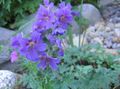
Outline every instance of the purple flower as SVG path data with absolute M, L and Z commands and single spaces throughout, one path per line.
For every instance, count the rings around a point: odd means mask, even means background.
M 11 44 L 13 48 L 19 48 L 20 46 L 20 41 L 22 40 L 22 36 L 23 35 L 19 34 L 18 35 L 12 38 L 11 40 Z
M 49 0 L 45 0 L 43 1 L 45 6 L 48 8 L 52 8 L 54 5 L 54 4 L 49 2 Z
M 58 48 L 62 48 L 62 41 L 59 39 L 57 39 L 56 42 L 56 44 Z
M 49 0 L 44 0 L 44 4 L 48 6 L 49 4 Z
M 73 9 L 72 8 L 69 2 L 67 5 L 65 2 L 61 2 L 59 5 L 60 8 L 65 8 L 66 9 L 67 8 L 69 10 Z
M 59 4 L 59 9 L 57 9 L 56 13 L 57 19 L 58 17 L 57 22 L 58 26 L 64 28 L 65 30 L 70 23 L 71 25 L 71 23 L 73 19 L 71 8 L 71 5 L 70 4 L 66 4 L 63 2 Z
M 44 52 L 46 49 L 46 44 L 42 42 L 41 37 L 40 39 L 40 34 L 35 32 L 33 32 L 31 36 L 31 39 L 26 39 L 22 40 L 21 44 L 22 42 L 21 46 L 22 44 L 22 47 L 20 51 L 21 54 L 27 58 L 32 61 L 37 61 L 39 56 L 39 52 Z
M 62 41 L 58 39 L 56 40 L 56 44 L 58 48 L 58 54 L 59 56 L 63 56 L 64 54 L 64 52 L 62 46 Z
M 57 56 L 63 56 L 64 52 L 62 46 L 62 41 L 61 36 L 64 35 L 67 30 L 69 25 L 71 25 L 71 23 L 73 19 L 73 15 L 77 13 L 73 13 L 71 9 L 72 9 L 71 5 L 64 2 L 60 3 L 59 6 L 60 7 L 55 7 L 54 4 L 49 2 L 49 0 L 44 0 L 44 1 L 43 5 L 40 5 L 38 10 L 36 14 L 36 21 L 33 25 L 33 31 L 29 34 L 27 38 L 23 38 L 21 34 L 17 35 L 16 37 L 12 38 L 12 45 L 14 49 L 17 49 L 17 52 L 21 55 L 27 58 L 28 60 L 36 62 L 40 62 L 38 66 L 44 70 L 45 68 L 49 66 L 52 70 L 56 70 L 57 68 L 57 64 L 61 62 L 60 61 Z M 14 51 L 11 55 L 11 61 L 14 62 L 18 57 L 17 53 L 15 52 Z M 51 56 L 55 55 L 54 56 L 54 57 Z M 50 55 L 47 55 L 48 54 Z
M 45 3 L 45 6 L 41 5 L 40 6 L 37 12 L 37 20 L 41 22 L 42 22 L 42 23 L 45 27 L 45 29 L 49 29 L 52 28 L 53 24 L 54 21 L 55 23 L 55 18 L 53 10 L 53 3 L 48 4 L 48 0 L 45 0 L 44 5 Z
M 54 35 L 48 35 L 48 37 L 47 37 L 50 42 L 52 45 L 56 45 L 58 48 L 62 48 L 61 41 L 61 40 Z
M 78 16 L 79 17 L 80 16 L 80 12 L 75 10 L 73 11 L 72 12 L 73 17 L 74 16 Z
M 42 21 L 38 21 L 34 23 L 33 26 L 33 31 L 36 31 L 40 33 L 46 31 L 44 24 L 42 24 Z
M 54 35 L 50 34 L 47 36 L 48 41 L 49 39 L 50 44 L 54 45 L 56 42 L 56 37 Z
M 66 29 L 61 28 L 58 28 L 54 29 L 52 34 L 55 35 L 63 35 L 65 33 Z
M 60 56 L 64 56 L 64 52 L 62 48 L 58 50 L 58 55 Z
M 18 55 L 16 51 L 13 51 L 11 54 L 11 59 L 10 59 L 12 63 L 16 61 L 18 59 Z
M 60 63 L 60 60 L 56 58 L 53 58 L 49 56 L 45 55 L 44 55 L 40 57 L 40 64 L 39 62 L 38 67 L 42 68 L 44 70 L 48 65 L 52 70 L 56 70 L 57 68 L 57 64 Z

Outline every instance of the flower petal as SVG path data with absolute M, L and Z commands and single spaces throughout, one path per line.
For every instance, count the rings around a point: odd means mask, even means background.
M 16 61 L 18 59 L 18 55 L 16 51 L 13 51 L 11 54 L 11 61 L 12 63 Z

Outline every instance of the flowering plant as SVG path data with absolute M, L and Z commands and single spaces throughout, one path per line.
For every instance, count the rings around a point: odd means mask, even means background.
M 11 55 L 11 62 L 17 61 L 15 60 L 18 59 L 18 56 L 22 56 L 28 60 L 33 61 L 31 62 L 30 62 L 26 65 L 27 64 L 23 65 L 28 69 L 27 74 L 24 75 L 22 79 L 22 83 L 29 88 L 34 89 L 111 89 L 114 87 L 119 85 L 119 81 L 118 78 L 120 74 L 120 65 L 113 60 L 114 59 L 119 58 L 118 56 L 114 56 L 110 54 L 108 54 L 99 46 L 95 45 L 91 47 L 91 45 L 85 46 L 79 44 L 80 48 L 72 46 L 66 48 L 64 53 L 63 44 L 63 39 L 68 36 L 67 32 L 68 34 L 69 32 L 69 39 L 72 40 L 72 33 L 70 29 L 73 19 L 74 21 L 74 16 L 80 15 L 79 14 L 73 11 L 71 5 L 64 2 L 61 2 L 58 7 L 55 7 L 54 4 L 49 2 L 49 0 L 44 0 L 44 4 L 42 5 L 40 4 L 39 8 L 36 14 L 36 20 L 33 25 L 32 29 L 33 29 L 29 35 L 25 36 L 23 34 L 19 34 L 16 36 L 12 38 L 12 46 L 14 50 Z M 80 18 L 75 18 L 78 22 L 80 24 L 79 22 Z M 51 67 L 52 71 L 47 68 Z M 43 70 L 38 70 L 38 68 L 40 68 Z M 71 40 L 71 45 L 73 45 Z M 54 72 L 53 70 L 58 70 Z M 35 64 L 31 63 L 35 62 Z M 36 69 L 36 65 L 37 63 L 37 67 Z M 85 19 L 80 19 L 83 20 Z
M 62 45 L 62 39 L 63 39 L 65 35 L 67 30 L 71 24 L 73 20 L 73 16 L 76 14 L 73 12 L 72 13 L 72 8 L 70 4 L 66 4 L 65 2 L 61 2 L 58 7 L 55 7 L 53 3 L 50 3 L 49 0 L 44 0 L 44 5 L 40 4 L 39 8 L 36 14 L 36 20 L 34 24 L 31 32 L 28 37 L 23 36 L 23 34 L 19 34 L 16 36 L 12 38 L 12 47 L 17 51 L 13 51 L 11 55 L 11 61 L 14 62 L 17 58 L 18 60 L 18 54 L 25 57 L 29 60 L 35 62 L 39 63 L 38 64 L 37 66 L 42 69 L 44 70 L 48 65 L 52 70 L 56 70 L 57 68 L 57 64 L 61 63 L 59 57 L 64 55 L 64 51 Z

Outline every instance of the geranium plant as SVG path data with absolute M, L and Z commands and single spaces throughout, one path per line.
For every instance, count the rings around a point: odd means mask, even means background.
M 56 70 L 57 68 L 57 64 L 61 62 L 60 61 L 59 56 L 63 56 L 64 52 L 62 46 L 62 40 L 64 37 L 67 30 L 71 24 L 71 23 L 73 19 L 72 8 L 70 4 L 66 4 L 65 2 L 60 3 L 59 6 L 60 7 L 55 7 L 54 4 L 49 2 L 49 0 L 44 0 L 44 5 L 40 4 L 39 8 L 36 14 L 36 21 L 33 25 L 33 29 L 31 33 L 26 37 L 21 34 L 19 34 L 15 37 L 12 40 L 12 47 L 16 50 L 17 48 L 17 51 L 12 53 L 11 58 L 12 59 L 14 60 L 17 59 L 17 53 L 22 56 L 26 57 L 29 60 L 34 62 L 38 62 L 38 67 L 43 69 L 44 70 L 48 65 L 52 70 Z
M 12 46 L 14 51 L 12 52 L 11 57 L 11 62 L 12 62 L 16 61 L 19 57 L 26 60 L 23 60 L 23 65 L 26 70 L 24 75 L 20 82 L 29 89 L 29 88 L 36 89 L 110 89 L 114 87 L 119 85 L 119 79 L 120 71 L 119 73 L 120 68 L 119 64 L 112 60 L 118 58 L 118 56 L 115 56 L 107 54 L 101 47 L 96 45 L 92 46 L 84 46 L 79 44 L 79 47 L 75 47 L 73 44 L 72 39 L 72 32 L 71 28 L 73 20 L 81 21 L 78 19 L 79 13 L 75 11 L 73 11 L 72 6 L 68 3 L 67 5 L 65 2 L 61 2 L 58 6 L 58 7 L 53 5 L 55 4 L 49 2 L 49 0 L 44 0 L 43 4 L 40 4 L 38 11 L 36 13 L 35 22 L 33 23 L 33 27 L 31 33 L 27 35 L 21 33 L 16 36 L 12 38 Z M 68 42 L 69 45 L 66 47 L 64 47 L 65 45 L 64 39 L 69 39 Z

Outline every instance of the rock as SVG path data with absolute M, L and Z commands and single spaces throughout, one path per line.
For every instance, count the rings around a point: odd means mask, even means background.
M 0 27 L 0 43 L 1 45 L 5 45 L 9 43 L 10 41 L 11 36 L 12 37 L 15 32 L 11 30 Z
M 94 41 L 102 45 L 103 45 L 103 41 L 102 43 L 103 40 L 97 37 L 92 40 Z
M 120 23 L 118 23 L 116 24 L 115 25 L 116 28 L 120 28 Z
M 10 71 L 4 70 L 0 70 L 0 89 L 15 89 L 16 85 L 16 84 L 20 78 L 21 76 Z
M 0 28 L 0 45 L 2 45 L 3 46 L 2 51 L 0 54 L 0 65 L 5 62 L 8 61 L 9 61 L 10 53 L 9 51 L 10 47 L 10 40 L 14 33 L 15 32 L 1 27 Z
M 101 6 L 105 6 L 114 2 L 116 0 L 99 0 L 99 5 Z
M 11 44 L 10 40 L 13 36 L 15 33 L 14 31 L 0 27 L 0 45 L 2 45 L 2 49 L 0 53 L 0 70 L 9 70 L 14 72 L 18 72 L 21 71 L 20 62 L 11 63 L 10 60 L 10 49 L 11 47 L 10 42 Z
M 115 25 L 113 23 L 109 22 L 108 24 L 107 22 L 107 27 L 111 28 L 109 29 L 114 29 L 115 27 Z
M 116 27 L 115 32 L 116 36 L 119 37 L 120 37 L 120 29 L 117 29 Z
M 113 43 L 115 44 L 112 44 L 112 48 L 115 49 L 117 48 L 117 43 Z
M 17 73 L 23 73 L 23 68 L 21 66 L 21 61 L 17 60 L 16 62 L 12 63 L 10 61 L 0 64 L 0 70 L 7 70 Z
M 100 43 L 103 47 L 108 48 L 112 49 L 110 48 L 115 49 L 120 49 L 120 29 L 114 26 L 116 25 L 112 23 L 107 23 L 105 24 L 101 22 L 99 22 L 97 23 L 96 24 L 92 26 L 88 26 L 90 27 L 88 28 L 86 34 L 87 32 L 86 36 L 87 42 L 90 43 L 94 44 L 99 43 Z M 116 24 L 118 24 L 117 22 Z
M 96 30 L 96 29 L 94 26 L 90 26 L 87 32 L 95 32 Z
M 86 19 L 88 20 L 89 24 L 93 25 L 94 24 L 97 22 L 101 21 L 102 20 L 103 20 L 99 11 L 96 7 L 91 4 L 83 4 L 82 7 L 82 16 Z M 78 7 L 81 8 L 81 6 Z M 94 18 L 93 16 L 94 14 Z
M 112 42 L 110 41 L 106 41 L 105 44 L 107 47 L 107 48 L 111 48 L 112 46 Z
M 10 39 L 11 39 L 13 35 L 15 35 L 16 32 L 11 30 L 0 27 L 0 45 L 2 45 L 3 46 L 2 51 L 0 54 L 0 69 L 4 69 L 9 70 L 15 72 L 19 72 L 17 71 L 21 70 L 19 66 L 20 63 L 11 63 L 10 60 L 10 47 L 11 49 L 10 43 Z M 24 34 L 28 34 L 31 30 L 32 29 L 32 25 L 35 20 L 34 14 L 25 19 L 26 21 L 26 23 L 20 27 L 21 28 L 17 30 L 19 30 L 18 33 L 20 33 L 20 32 Z
M 105 27 L 105 23 L 103 22 L 99 22 L 95 24 L 96 31 L 104 31 Z
M 117 48 L 120 48 L 120 44 L 117 44 Z
M 10 45 L 9 47 L 7 43 L 6 45 L 2 46 L 2 49 L 0 53 L 0 66 L 3 62 L 4 63 L 10 60 L 10 51 L 9 53 Z
M 100 0 L 100 2 L 102 2 L 106 5 L 101 5 L 101 12 L 103 17 L 106 22 L 116 23 L 120 23 L 120 0 Z M 106 3 L 107 1 L 107 5 Z
M 120 43 L 120 38 L 118 37 L 114 37 L 113 40 L 113 42 Z
M 111 28 L 110 27 L 106 27 L 106 31 L 109 32 L 111 31 Z

